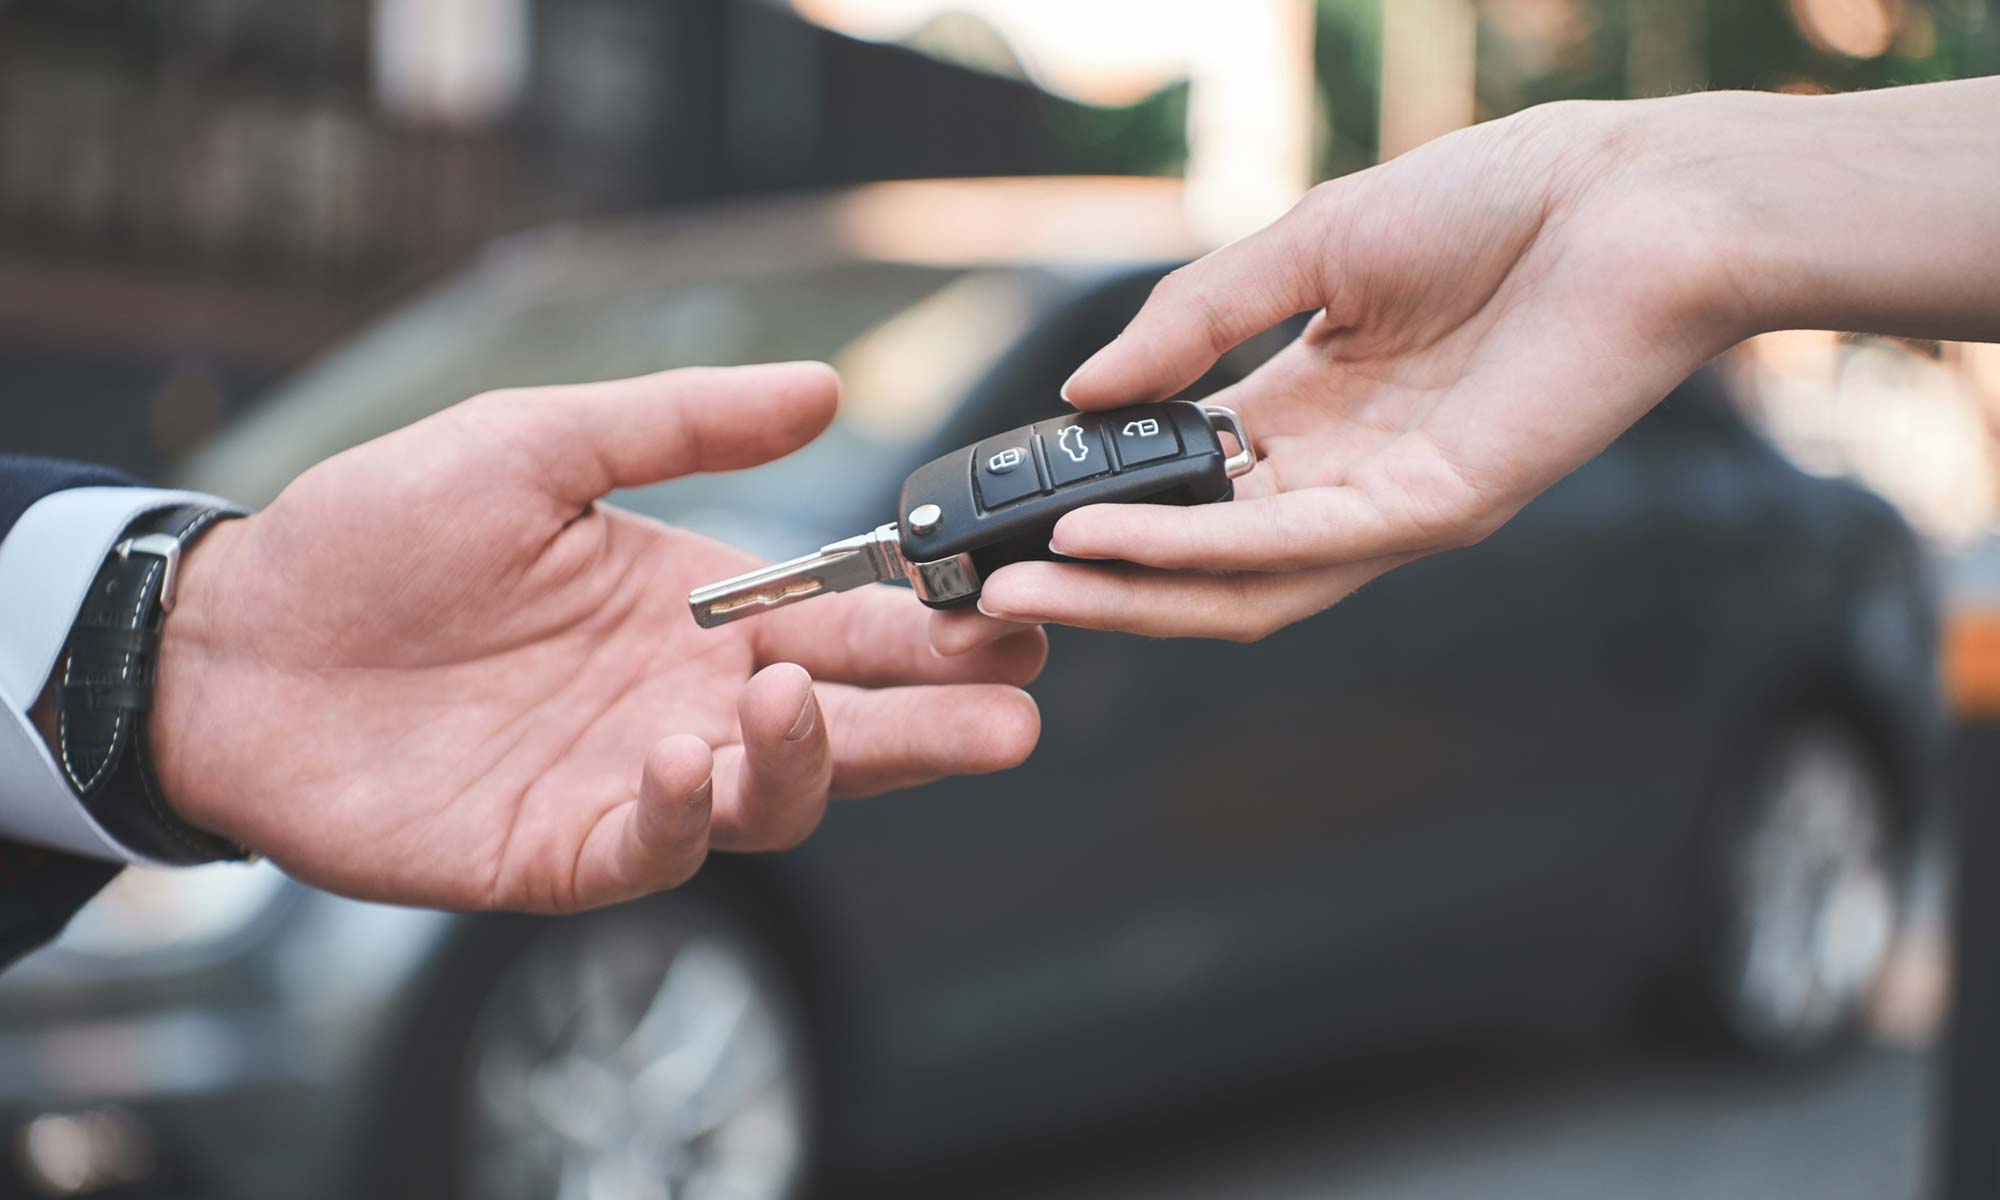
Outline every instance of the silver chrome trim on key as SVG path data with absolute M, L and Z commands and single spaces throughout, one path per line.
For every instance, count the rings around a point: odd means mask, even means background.
M 1201 405 L 1211 427 L 1219 432 L 1224 425 L 1240 445 L 1239 452 L 1224 459 L 1227 477 L 1235 478 L 1250 472 L 1256 466 L 1257 456 L 1240 415 L 1230 408 L 1220 405 Z
M 969 553 L 961 553 L 950 558 L 927 562 L 911 562 L 905 559 L 905 574 L 922 600 L 940 603 L 964 598 L 980 591 L 983 580 Z

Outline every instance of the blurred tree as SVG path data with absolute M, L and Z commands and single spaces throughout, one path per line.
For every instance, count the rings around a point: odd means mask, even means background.
M 1067 145 L 1077 169 L 1094 173 L 1154 175 L 1183 173 L 1187 158 L 1187 82 L 1179 81 L 1132 105 L 1120 107 L 1071 106 L 1056 110 L 1051 115 L 1055 135 Z
M 1702 88 L 1845 90 L 2000 72 L 2000 16 L 1991 0 L 1479 0 L 1478 112 L 1482 120 L 1559 99 L 1658 95 Z M 1320 111 L 1315 159 L 1324 178 L 1359 169 L 1376 162 L 1380 121 L 1383 5 L 1396 0 L 1318 0 L 1314 55 Z M 1185 165 L 1185 85 L 1176 84 L 1130 107 L 1062 110 L 1058 133 L 1088 170 L 1172 173 Z
M 1322 135 L 1318 158 L 1322 177 L 1331 177 L 1369 166 L 1377 159 L 1381 76 L 1381 0 L 1320 0 L 1315 46 Z

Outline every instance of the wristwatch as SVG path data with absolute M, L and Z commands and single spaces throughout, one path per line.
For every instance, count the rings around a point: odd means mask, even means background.
M 174 605 L 180 560 L 187 547 L 218 522 L 240 514 L 204 505 L 184 505 L 150 512 L 134 521 L 102 565 L 82 606 L 60 660 L 57 705 L 57 759 L 72 788 L 96 821 L 125 848 L 159 862 L 180 865 L 250 858 L 245 848 L 189 825 L 171 810 L 160 792 L 151 759 L 148 715 L 152 709 L 162 627 Z

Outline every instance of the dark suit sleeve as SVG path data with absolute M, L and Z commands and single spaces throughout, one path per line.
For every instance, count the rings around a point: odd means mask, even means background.
M 120 864 L 91 860 L 0 838 L 0 968 L 55 937 L 80 907 L 116 875 Z M 109 468 L 87 464 L 0 454 L 0 541 L 34 502 L 54 492 L 89 486 L 137 486 L 139 481 Z

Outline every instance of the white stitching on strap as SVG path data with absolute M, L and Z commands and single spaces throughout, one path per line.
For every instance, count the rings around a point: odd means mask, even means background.
M 72 757 L 66 706 L 58 703 L 58 735 L 59 749 L 65 771 L 81 793 L 88 793 L 96 786 L 116 759 L 128 711 L 121 708 L 115 717 L 108 750 L 103 760 L 86 781 L 79 780 L 77 767 Z M 132 614 L 125 624 L 135 630 L 143 615 L 145 602 L 155 578 L 163 569 L 164 561 L 155 557 L 138 589 Z M 184 540 L 198 527 L 217 514 L 217 510 L 204 510 L 196 515 L 174 535 L 177 540 Z M 137 656 L 129 645 L 122 654 L 120 679 L 129 683 Z M 76 654 L 65 654 L 63 684 L 66 689 L 73 681 Z M 152 804 L 156 815 L 162 815 L 156 802 Z M 152 800 L 148 786 L 148 799 Z
M 115 718 L 108 752 L 87 781 L 77 781 L 77 769 L 72 762 L 66 708 L 58 704 L 58 732 L 61 752 L 65 768 L 80 792 L 88 793 L 94 788 L 116 759 L 120 739 L 123 735 L 128 710 L 120 709 Z M 161 560 L 155 559 L 141 583 L 130 624 L 135 628 L 143 611 L 144 599 L 151 587 L 154 577 L 164 568 Z M 135 652 L 129 647 L 123 652 L 120 676 L 121 680 L 130 681 Z M 64 686 L 68 686 L 73 680 L 75 653 L 65 655 Z

